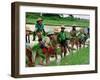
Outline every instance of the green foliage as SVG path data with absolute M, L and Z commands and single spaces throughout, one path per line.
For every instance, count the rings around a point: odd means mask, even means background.
M 67 17 L 62 17 L 58 14 L 42 14 L 42 16 L 39 14 L 41 13 L 28 13 L 30 12 L 26 13 L 26 24 L 35 24 L 37 20 L 37 18 L 41 17 L 42 18 L 43 18 L 44 21 L 43 21 L 45 25 L 55 26 L 59 26 L 63 25 L 68 26 L 72 26 L 74 24 L 78 25 L 76 26 L 84 27 L 88 27 L 89 25 L 89 21 L 84 19 L 75 18 L 71 15 Z
M 72 52 L 67 56 L 61 59 L 61 63 L 60 61 L 59 65 L 78 65 L 85 64 L 89 64 L 89 47 L 87 48 L 83 48 L 79 50 L 78 50 L 74 53 Z M 57 64 L 56 59 L 54 62 L 53 60 L 49 66 L 56 66 Z

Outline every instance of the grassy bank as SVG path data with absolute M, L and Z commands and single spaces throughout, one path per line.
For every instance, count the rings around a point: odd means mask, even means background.
M 43 18 L 44 21 L 42 22 L 46 25 L 55 26 L 59 26 L 63 25 L 68 26 L 73 26 L 71 25 L 75 24 L 80 27 L 88 27 L 89 25 L 89 20 L 77 18 L 69 17 L 64 17 L 66 18 L 61 17 L 58 15 L 52 15 L 54 16 L 50 15 L 44 15 L 40 16 L 40 14 L 32 13 L 26 13 L 26 24 L 35 24 L 38 17 L 39 19 L 39 17 Z
M 78 65 L 85 64 L 89 64 L 89 48 L 83 48 L 79 50 L 74 53 L 71 52 L 69 55 L 61 59 L 61 63 L 60 61 L 59 65 Z M 52 61 L 50 65 L 48 66 L 56 66 L 57 65 L 56 61 Z

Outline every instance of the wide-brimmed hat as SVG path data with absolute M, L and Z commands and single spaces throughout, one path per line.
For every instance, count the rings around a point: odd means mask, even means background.
M 37 21 L 43 21 L 43 19 L 42 18 L 38 18 Z
M 51 35 L 55 34 L 53 33 L 55 32 L 51 32 L 51 31 L 47 33 L 48 36 Z
M 63 26 L 62 24 L 61 29 L 65 29 L 64 24 Z
M 56 33 L 60 32 L 59 29 L 60 28 L 54 28 L 54 33 Z

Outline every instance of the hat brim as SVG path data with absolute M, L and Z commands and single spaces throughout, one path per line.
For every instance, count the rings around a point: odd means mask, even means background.
M 36 20 L 39 21 L 44 21 L 42 20 Z
M 62 28 L 60 29 L 64 29 L 66 28 Z
M 50 35 L 54 35 L 52 34 L 46 34 L 49 36 Z

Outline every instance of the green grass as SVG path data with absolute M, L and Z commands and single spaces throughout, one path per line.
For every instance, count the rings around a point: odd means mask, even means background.
M 89 20 L 81 19 L 77 18 L 73 18 L 69 17 L 64 18 L 57 16 L 41 16 L 37 13 L 26 13 L 26 24 L 35 24 L 37 19 L 37 18 L 42 17 L 44 21 L 43 20 L 44 25 L 57 26 L 65 25 L 66 26 L 73 26 L 71 25 L 76 24 L 77 26 L 84 27 L 88 27 L 89 25 Z
M 85 48 L 81 48 L 81 49 L 76 51 L 75 53 L 71 52 L 70 53 L 68 56 L 62 58 L 60 62 L 58 63 L 57 64 L 56 60 L 49 62 L 51 63 L 47 66 L 58 66 L 71 65 L 78 65 L 89 64 L 89 47 Z M 38 64 L 39 64 L 40 58 L 38 58 L 35 63 Z M 59 54 L 59 50 L 58 48 L 58 52 Z M 27 64 L 27 63 L 26 62 L 26 64 Z
M 61 63 L 60 61 L 59 66 L 62 65 L 78 65 L 85 64 L 89 64 L 89 48 L 83 48 L 79 50 L 74 53 L 72 52 L 71 51 L 70 55 L 67 56 L 61 59 Z M 57 65 L 56 61 L 52 61 L 49 66 L 56 66 Z

